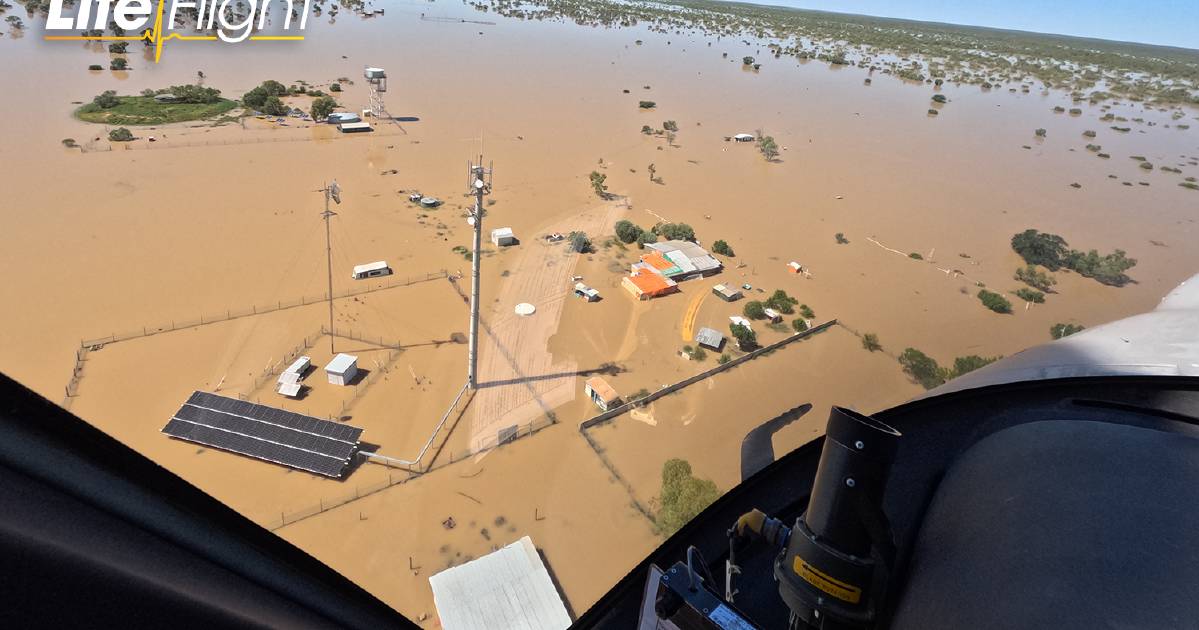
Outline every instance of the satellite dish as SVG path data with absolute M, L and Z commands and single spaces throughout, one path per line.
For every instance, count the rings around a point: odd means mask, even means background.
M 480 189 L 484 188 L 485 184 L 482 179 L 476 179 L 474 183 L 474 185 L 476 189 Z
M 472 215 L 472 217 L 468 217 L 467 220 L 468 225 L 473 226 L 475 223 L 475 219 Z

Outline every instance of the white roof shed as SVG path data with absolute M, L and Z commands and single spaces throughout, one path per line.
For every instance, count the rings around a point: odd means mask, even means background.
M 446 630 L 486 630 L 494 628 L 512 628 L 544 630 L 561 630 L 571 626 L 571 620 L 540 556 L 529 537 L 525 537 L 496 551 L 469 562 L 433 575 L 429 579 L 441 625 Z
M 329 362 L 325 368 L 326 372 L 334 374 L 343 375 L 356 369 L 357 356 L 340 353 Z

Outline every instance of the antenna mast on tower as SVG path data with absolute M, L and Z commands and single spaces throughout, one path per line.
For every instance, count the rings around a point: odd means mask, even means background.
M 480 286 L 481 241 L 482 235 L 482 219 L 485 213 L 483 197 L 491 192 L 493 170 L 490 165 L 483 167 L 483 158 L 481 154 L 476 163 L 468 163 L 468 191 L 476 197 L 473 209 L 469 211 L 468 221 L 473 227 L 472 272 L 472 288 L 470 306 L 470 320 L 468 362 L 468 388 L 477 389 L 478 384 L 477 369 Z

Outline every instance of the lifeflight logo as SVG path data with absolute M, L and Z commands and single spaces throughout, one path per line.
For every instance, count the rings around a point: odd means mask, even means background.
M 301 41 L 304 35 L 251 35 L 256 30 L 262 30 L 265 26 L 272 0 L 158 0 L 156 8 L 151 0 L 115 0 L 95 0 L 80 0 L 74 16 L 63 15 L 63 0 L 51 0 L 46 25 L 46 31 L 105 31 L 111 21 L 126 32 L 140 32 L 140 35 L 45 35 L 43 39 L 53 41 L 148 41 L 155 45 L 155 64 L 160 60 L 164 43 L 173 39 L 185 41 L 219 41 L 236 44 L 245 41 Z M 216 35 L 183 35 L 171 32 L 181 11 L 185 17 L 195 17 L 194 24 L 186 27 L 201 31 L 216 31 Z M 286 9 L 282 31 L 292 31 L 292 15 L 297 13 L 297 2 L 293 0 L 276 0 Z M 303 6 L 298 11 L 299 18 L 296 30 L 305 30 L 311 0 L 303 0 Z M 239 13 L 248 7 L 248 14 Z

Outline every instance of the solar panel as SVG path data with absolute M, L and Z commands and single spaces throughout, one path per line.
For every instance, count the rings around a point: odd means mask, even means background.
M 363 429 L 262 405 L 196 390 L 168 422 L 162 431 L 172 437 L 331 477 L 340 477 L 356 450 Z

